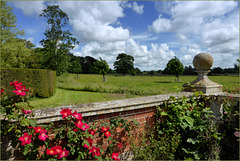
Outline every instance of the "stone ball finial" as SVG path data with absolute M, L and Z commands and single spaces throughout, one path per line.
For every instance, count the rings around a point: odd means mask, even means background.
M 194 67 L 198 70 L 207 70 L 211 68 L 213 64 L 213 59 L 211 55 L 207 53 L 200 53 L 198 54 L 194 57 L 193 62 Z

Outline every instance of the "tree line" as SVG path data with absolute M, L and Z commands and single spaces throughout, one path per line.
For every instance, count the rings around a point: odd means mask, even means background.
M 24 35 L 24 30 L 19 30 L 16 26 L 16 17 L 12 12 L 12 8 L 8 6 L 6 1 L 0 1 L 1 13 L 1 23 L 0 21 L 1 29 L 0 41 L 1 59 L 1 68 L 21 68 L 44 69 L 51 69 L 56 71 L 57 75 L 60 75 L 67 72 L 78 74 L 82 73 L 85 74 L 101 74 L 104 82 L 106 80 L 105 75 L 109 73 L 118 73 L 124 75 L 128 74 L 133 75 L 146 73 L 152 76 L 157 73 L 162 74 L 174 74 L 177 78 L 182 74 L 190 75 L 195 74 L 195 70 L 190 66 L 184 67 L 177 57 L 175 57 L 169 61 L 166 67 L 163 71 L 154 71 L 154 70 L 142 72 L 139 68 L 134 68 L 134 57 L 123 53 L 118 54 L 114 63 L 114 70 L 110 69 L 106 61 L 101 58 L 98 60 L 90 56 L 83 57 L 77 56 L 70 52 L 79 42 L 70 31 L 65 28 L 69 20 L 68 15 L 60 9 L 58 5 L 47 6 L 39 16 L 45 18 L 47 23 L 44 35 L 45 36 L 40 42 L 43 47 L 41 48 L 35 47 L 35 45 L 28 40 L 17 38 Z M 234 68 L 222 69 L 219 67 L 212 70 L 213 73 L 239 73 L 239 65 L 234 63 Z

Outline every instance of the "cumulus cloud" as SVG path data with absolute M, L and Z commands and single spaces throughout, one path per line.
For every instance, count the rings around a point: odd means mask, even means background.
M 132 8 L 132 10 L 138 14 L 141 14 L 139 15 L 143 14 L 144 10 L 143 11 L 144 5 L 138 5 L 138 3 L 136 2 L 131 3 L 131 2 L 124 1 L 121 3 L 121 7 L 126 8 Z
M 160 13 L 158 18 L 152 22 L 152 25 L 148 27 L 149 31 L 160 34 L 161 33 L 166 33 L 171 32 L 176 34 L 180 41 L 184 42 L 193 43 L 197 39 L 200 46 L 215 57 L 222 55 L 222 58 L 216 58 L 216 62 L 221 66 L 221 62 L 226 67 L 232 67 L 235 60 L 230 60 L 227 62 L 222 59 L 224 57 L 228 57 L 225 55 L 236 58 L 239 53 L 239 16 L 238 3 L 234 1 L 224 1 L 220 2 L 212 1 L 207 2 L 203 1 L 185 1 L 183 2 L 172 2 L 167 5 L 167 2 L 161 3 L 159 2 L 155 4 L 155 7 Z M 184 63 L 189 64 L 188 62 L 193 58 L 191 54 L 184 53 L 186 54 L 180 58 Z M 165 12 L 167 14 L 171 16 L 168 18 L 161 16 L 164 12 L 164 8 L 168 8 L 168 13 L 166 9 Z M 188 51 L 184 52 L 189 52 L 191 48 L 187 48 Z M 191 37 L 195 36 L 195 40 Z M 159 11 L 162 9 L 163 13 Z M 183 48 L 180 50 L 183 51 Z
M 155 1 L 154 6 L 157 12 L 161 13 L 162 14 L 171 15 L 171 10 L 170 10 L 175 4 L 176 6 L 176 2 L 174 1 Z
M 78 48 L 77 50 L 71 51 L 75 54 L 73 55 L 82 56 L 91 56 L 97 59 L 101 57 L 107 61 L 109 65 L 113 70 L 113 65 L 116 60 L 117 55 L 121 53 L 125 53 L 134 57 L 135 61 L 134 62 L 134 66 L 139 68 L 142 70 L 154 70 L 163 69 L 165 68 L 168 61 L 175 56 L 175 53 L 171 50 L 170 49 L 167 44 L 152 44 L 149 48 L 145 45 L 141 45 L 136 42 L 131 38 L 127 39 L 129 40 L 124 41 L 120 41 L 109 43 L 101 43 L 95 42 L 89 43 L 81 48 L 80 53 Z
M 132 8 L 134 9 L 132 10 L 139 14 L 143 14 L 144 10 L 143 11 L 144 6 L 142 5 L 139 6 L 136 2 L 133 2 Z
M 171 24 L 171 20 L 164 18 L 163 19 L 161 14 L 160 14 L 157 20 L 155 20 L 152 24 L 152 26 L 149 26 L 149 30 L 154 32 L 157 33 L 166 32 L 170 31 L 171 27 L 172 27 Z
M 23 13 L 28 16 L 32 15 L 36 15 L 38 16 L 41 12 L 42 14 L 42 10 L 46 7 L 44 5 L 44 1 L 14 1 L 14 5 L 15 7 L 20 9 L 20 11 L 21 9 Z
M 193 66 L 192 62 L 194 58 L 194 56 L 198 54 L 199 53 L 205 52 L 203 51 L 202 51 L 199 45 L 195 44 L 190 44 L 187 46 L 183 46 L 185 47 L 180 48 L 180 59 L 179 57 L 180 61 L 185 65 L 183 66 L 189 66 L 189 65 Z
M 124 16 L 123 10 L 120 6 L 120 2 L 114 1 L 109 2 L 103 1 L 86 2 L 82 1 L 78 2 L 72 2 L 58 2 L 64 12 L 68 13 L 70 24 L 72 25 L 74 32 L 77 36 L 80 41 L 86 43 L 94 41 L 101 43 L 117 41 L 125 40 L 129 38 L 129 30 L 122 27 L 113 27 L 111 24 L 117 23 L 117 19 Z
M 171 11 L 171 18 L 167 19 L 162 17 L 161 13 L 158 19 L 154 21 L 152 25 L 148 28 L 151 30 L 157 33 L 163 32 L 167 32 L 170 30 L 174 32 L 178 32 L 183 34 L 186 33 L 197 33 L 202 30 L 201 29 L 204 24 L 212 20 L 216 17 L 222 16 L 231 11 L 235 8 L 237 7 L 237 2 L 232 1 L 230 2 L 217 2 L 209 1 L 211 2 L 191 1 L 187 1 L 183 2 L 174 2 L 174 5 L 169 5 L 172 7 L 168 9 Z M 168 27 L 163 27 L 162 23 L 166 23 Z

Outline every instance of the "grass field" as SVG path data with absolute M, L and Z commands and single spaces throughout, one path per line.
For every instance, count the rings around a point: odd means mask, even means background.
M 133 76 L 119 76 L 107 75 L 107 82 L 102 82 L 102 75 L 94 75 L 80 74 L 76 79 L 76 75 L 70 74 L 67 76 L 63 76 L 57 77 L 57 89 L 55 95 L 49 98 L 41 99 L 37 98 L 33 98 L 30 104 L 36 108 L 46 108 L 74 104 L 79 104 L 112 100 L 128 98 L 142 96 L 163 94 L 176 92 L 182 90 L 182 84 L 193 81 L 197 76 L 180 76 L 181 83 L 177 83 L 174 76 Z M 238 76 L 209 76 L 209 79 L 213 81 L 222 85 L 224 89 L 232 90 L 236 90 L 239 86 L 240 81 Z

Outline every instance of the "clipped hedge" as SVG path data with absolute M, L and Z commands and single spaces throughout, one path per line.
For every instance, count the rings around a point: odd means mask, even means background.
M 45 69 L 26 69 L 12 68 L 10 69 L 1 69 L 1 87 L 5 89 L 5 91 L 8 95 L 12 95 L 13 87 L 9 83 L 18 80 L 16 81 L 22 82 L 28 89 L 29 87 L 33 90 L 33 94 L 39 97 L 46 98 L 54 95 L 55 91 L 56 81 L 56 72 L 51 70 Z

